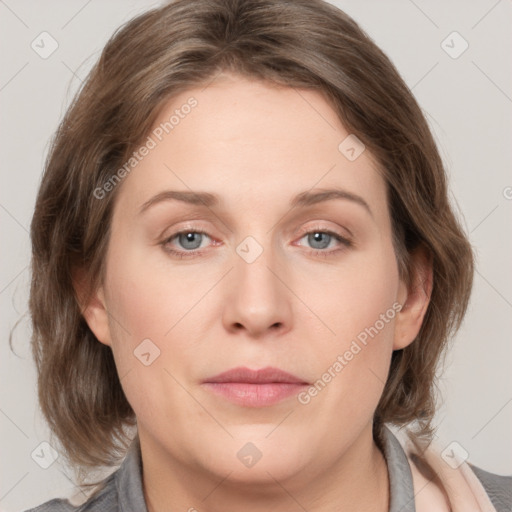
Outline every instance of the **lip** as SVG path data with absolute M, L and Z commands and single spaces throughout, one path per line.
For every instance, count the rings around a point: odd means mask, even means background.
M 244 367 L 237 367 L 212 377 L 205 379 L 202 384 L 206 389 L 238 405 L 249 407 L 263 407 L 273 405 L 293 395 L 297 394 L 305 387 L 309 386 L 309 383 L 298 377 L 282 370 L 272 367 L 254 370 Z

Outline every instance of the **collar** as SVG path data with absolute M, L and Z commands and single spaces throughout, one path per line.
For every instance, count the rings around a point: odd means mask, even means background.
M 119 512 L 148 512 L 144 496 L 142 482 L 142 464 L 140 444 L 140 440 L 137 434 L 131 444 L 124 460 L 116 474 L 115 479 L 115 484 L 118 500 L 119 508 Z
M 389 512 L 416 512 L 415 500 L 412 474 L 407 456 L 401 444 L 397 438 L 388 427 L 384 425 L 382 432 L 382 436 L 379 443 L 387 464 L 390 489 L 390 503 Z
M 384 426 L 379 444 L 387 464 L 390 488 L 390 503 L 389 512 L 416 512 L 412 474 L 407 457 L 399 441 L 387 426 Z M 121 466 L 115 476 L 115 485 L 117 493 L 120 512 L 147 512 L 142 485 L 142 463 L 139 437 L 136 435 Z

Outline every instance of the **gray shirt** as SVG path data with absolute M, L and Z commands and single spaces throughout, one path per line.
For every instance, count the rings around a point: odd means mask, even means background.
M 54 499 L 26 512 L 147 512 L 142 486 L 142 472 L 140 446 L 137 437 L 132 444 L 121 466 L 105 480 L 103 488 L 81 506 L 77 507 L 72 506 L 67 500 Z M 387 464 L 390 484 L 390 505 L 389 512 L 415 512 L 413 481 L 411 471 L 407 457 L 400 443 L 390 429 L 385 426 L 381 446 Z M 510 512 L 512 508 L 512 477 L 499 476 L 470 465 L 471 468 L 483 485 L 493 504 L 498 512 Z

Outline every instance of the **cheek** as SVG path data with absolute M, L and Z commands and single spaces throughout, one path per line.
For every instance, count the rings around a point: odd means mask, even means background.
M 332 332 L 325 337 L 321 349 L 321 365 L 311 401 L 323 402 L 326 412 L 342 405 L 361 419 L 373 413 L 386 382 L 393 345 L 395 320 L 399 306 L 397 299 L 399 279 L 393 248 L 389 246 L 381 246 L 378 250 L 358 255 L 338 271 L 322 277 L 317 275 L 316 283 L 323 282 L 322 293 L 316 292 L 316 306 L 322 320 Z M 304 402 L 309 401 L 308 397 L 304 395 Z
M 223 269 L 194 269 L 186 265 L 178 266 L 171 263 L 157 251 L 140 250 L 128 244 L 113 244 L 108 261 L 106 286 L 109 308 L 109 323 L 112 340 L 112 347 L 119 376 L 130 375 L 122 383 L 128 397 L 135 400 L 148 388 L 156 393 L 156 386 L 167 379 L 166 369 L 173 374 L 177 367 L 184 373 L 189 371 L 197 355 L 196 344 L 190 341 L 195 332 L 199 340 L 209 330 L 204 327 L 208 317 L 219 318 L 212 311 L 211 296 L 204 297 L 222 275 Z M 140 400 L 142 408 L 147 402 L 147 395 Z M 169 392 L 165 389 L 162 396 Z
M 399 287 L 399 277 L 393 247 L 389 244 L 384 244 L 371 251 L 355 253 L 340 264 L 338 268 L 332 268 L 327 272 L 309 277 L 315 284 L 317 291 L 308 296 L 314 301 L 319 315 L 334 333 L 331 337 L 332 342 L 341 348 L 360 334 L 365 332 L 377 323 L 377 329 L 387 336 L 392 333 L 392 322 L 385 321 L 396 317 L 396 310 L 392 308 L 396 301 Z M 387 314 L 384 324 L 380 317 Z
M 110 311 L 112 316 L 114 330 L 120 339 L 126 338 L 127 331 L 135 339 L 153 338 L 163 340 L 168 332 L 191 310 L 208 288 L 210 281 L 215 278 L 202 268 L 200 273 L 186 266 L 172 265 L 165 257 L 164 252 L 154 248 L 149 249 L 126 243 L 122 238 L 109 254 L 108 283 Z

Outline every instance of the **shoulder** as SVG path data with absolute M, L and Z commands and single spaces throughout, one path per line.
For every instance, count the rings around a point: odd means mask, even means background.
M 100 486 L 83 504 L 76 506 L 72 505 L 67 499 L 53 499 L 34 508 L 24 511 L 27 512 L 117 512 L 118 508 L 118 499 L 114 475 L 110 475 Z
M 402 448 L 407 457 L 412 474 L 415 493 L 416 510 L 449 510 L 453 509 L 468 510 L 480 509 L 491 510 L 498 512 L 512 512 L 512 476 L 502 476 L 484 470 L 460 458 L 450 459 L 457 455 L 452 452 L 449 462 L 443 454 L 443 446 L 438 442 L 431 442 L 427 448 L 419 449 L 405 430 L 396 434 L 390 430 L 387 437 L 395 441 L 394 446 L 397 452 Z M 435 509 L 432 502 L 436 496 L 438 502 Z M 458 462 L 454 466 L 451 462 Z
M 509 512 L 512 508 L 512 476 L 503 476 L 488 472 L 476 466 L 469 464 L 470 468 L 480 481 L 494 506 L 498 512 Z
M 78 506 L 72 505 L 69 501 L 62 499 L 54 499 L 24 512 L 116 512 L 123 506 L 130 505 L 129 510 L 135 510 L 139 512 L 148 512 L 144 499 L 142 481 L 142 470 L 140 444 L 137 435 L 128 450 L 120 467 L 103 480 L 89 497 L 86 502 Z

